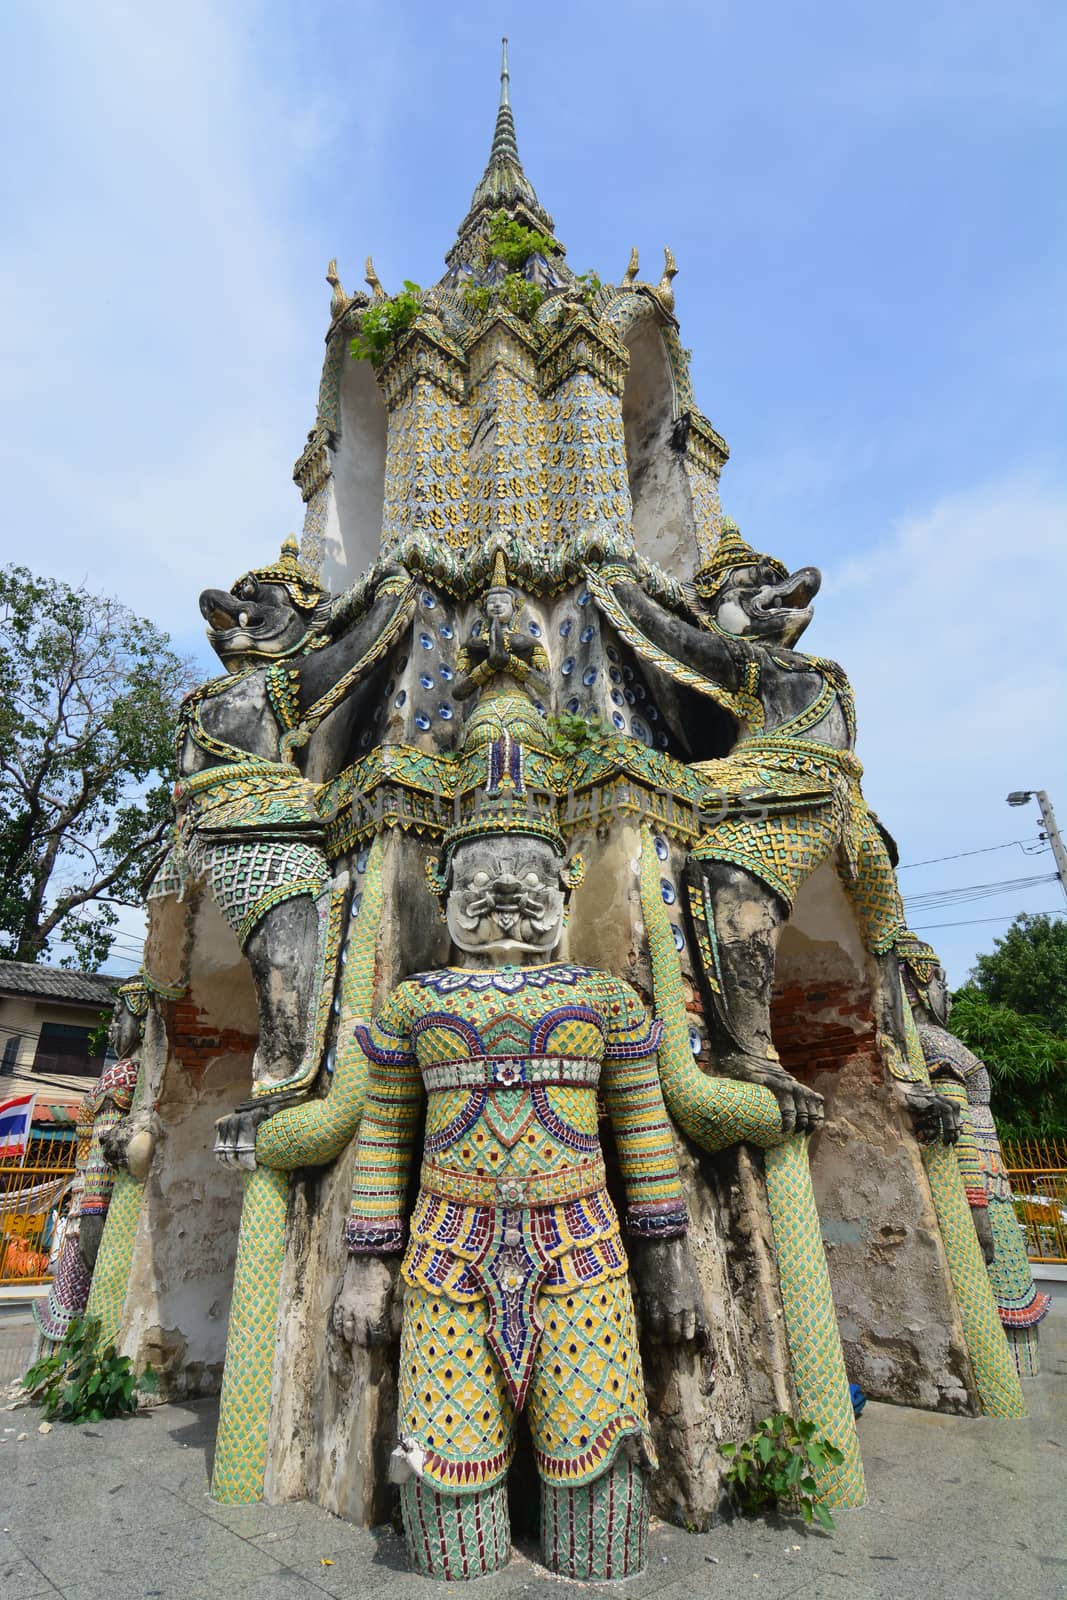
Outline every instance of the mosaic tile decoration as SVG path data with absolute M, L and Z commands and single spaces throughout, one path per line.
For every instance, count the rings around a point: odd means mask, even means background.
M 1000 1417 L 1024 1417 L 1027 1413 L 1016 1368 L 999 1318 L 988 1273 L 970 1213 L 955 1151 L 940 1143 L 922 1146 L 922 1159 L 929 1181 L 983 1413 Z M 929 1082 L 922 1046 L 902 979 L 901 994 L 908 1058 L 916 1074 Z
M 781 1118 L 774 1096 L 764 1087 L 704 1075 L 692 1055 L 678 953 L 660 886 L 660 865 L 651 831 L 644 829 L 641 850 L 641 903 L 649 949 L 657 1016 L 664 1026 L 658 1056 L 667 1110 L 696 1142 L 713 1151 L 743 1139 L 764 1147 L 767 1191 L 778 1259 L 779 1280 L 799 1411 L 843 1452 L 843 1462 L 816 1475 L 820 1497 L 828 1506 L 861 1505 L 865 1498 L 864 1476 L 804 1138 L 796 1135 L 782 1142 Z
M 378 838 L 372 847 L 364 875 L 362 899 L 349 939 L 343 970 L 338 1034 L 341 1041 L 329 1093 L 320 1099 L 286 1108 L 260 1126 L 257 1136 L 257 1169 L 246 1180 L 229 1328 L 212 1489 L 213 1498 L 229 1504 L 260 1499 L 262 1494 L 266 1460 L 280 1277 L 284 1253 L 289 1171 L 295 1167 L 322 1164 L 335 1158 L 355 1132 L 362 1107 L 366 1060 L 354 1043 L 354 1022 L 369 1013 L 378 930 L 381 916 L 383 839 Z

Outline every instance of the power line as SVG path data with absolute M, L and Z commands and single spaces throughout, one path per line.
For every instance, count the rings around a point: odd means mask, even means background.
M 1041 843 L 1041 840 L 1015 840 L 1003 844 L 961 852 L 898 866 L 897 870 L 901 871 L 933 864 L 996 851 L 1013 847 L 1017 845 L 1025 850 L 1027 844 Z
M 970 902 L 1004 893 L 1022 891 L 1057 880 L 1057 873 L 1028 877 L 926 892 L 905 898 L 905 903 L 915 909 L 933 909 Z
M 936 924 L 916 925 L 914 931 L 925 931 L 929 929 L 959 927 L 1006 920 L 1014 920 L 1021 913 L 1012 913 L 995 916 L 940 923 Z M 1067 912 L 1056 910 L 1040 914 L 1058 917 L 1064 916 Z

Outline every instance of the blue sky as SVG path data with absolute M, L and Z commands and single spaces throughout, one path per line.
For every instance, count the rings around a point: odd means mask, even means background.
M 807 645 L 844 663 L 857 689 L 867 794 L 914 862 L 1036 835 L 1033 815 L 1005 808 L 1008 789 L 1045 786 L 1067 820 L 1065 624 L 1065 153 L 1067 26 L 1060 3 L 925 0 L 878 7 L 831 3 L 576 4 L 565 13 L 510 4 L 382 5 L 185 0 L 181 7 L 53 0 L 5 14 L 0 342 L 7 378 L 0 406 L 5 511 L 0 557 L 107 590 L 158 620 L 206 663 L 195 596 L 269 554 L 301 515 L 290 469 L 312 420 L 330 293 L 321 276 L 335 254 L 347 288 L 357 286 L 369 251 L 386 286 L 434 280 L 486 159 L 495 109 L 499 34 L 511 37 L 512 94 L 523 161 L 575 265 L 617 280 L 635 242 L 648 272 L 669 242 L 679 262 L 678 315 L 693 355 L 697 401 L 731 445 L 723 502 L 757 546 L 827 575 Z M 904 873 L 907 893 L 1050 872 L 1014 848 Z M 1064 904 L 1055 884 L 913 919 L 930 924 Z M 957 981 L 1008 920 L 931 931 Z

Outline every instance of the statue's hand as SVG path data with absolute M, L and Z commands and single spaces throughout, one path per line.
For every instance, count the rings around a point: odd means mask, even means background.
M 700 1348 L 711 1350 L 712 1342 L 702 1292 L 686 1239 L 674 1238 L 662 1240 L 632 1239 L 629 1244 L 632 1268 L 636 1279 L 643 1332 L 657 1341 L 670 1344 L 694 1343 Z
M 132 1113 L 104 1131 L 101 1137 L 101 1149 L 107 1164 L 117 1171 L 127 1171 L 140 1182 L 146 1177 L 162 1130 L 159 1116 L 149 1108 L 143 1108 Z
M 256 1168 L 255 1151 L 256 1133 L 260 1125 L 282 1107 L 269 1102 L 241 1106 L 216 1121 L 213 1153 L 222 1164 L 252 1171 Z
M 774 1094 L 779 1106 L 784 1134 L 811 1134 L 823 1123 L 825 1115 L 823 1095 L 803 1084 L 776 1061 L 738 1052 L 720 1059 L 720 1070 L 727 1076 L 766 1087 Z
M 971 1214 L 982 1251 L 986 1267 L 992 1266 L 995 1258 L 995 1245 L 988 1206 L 971 1207 Z
M 333 1309 L 333 1329 L 351 1344 L 366 1347 L 387 1343 L 398 1336 L 403 1302 L 402 1283 L 399 1278 L 400 1256 L 386 1258 L 369 1256 L 350 1256 L 342 1285 Z
M 947 1145 L 954 1145 L 959 1139 L 962 1125 L 960 1111 L 953 1101 L 937 1094 L 932 1088 L 919 1084 L 900 1085 L 905 1105 L 912 1117 L 916 1135 L 920 1143 L 931 1144 L 940 1141 Z

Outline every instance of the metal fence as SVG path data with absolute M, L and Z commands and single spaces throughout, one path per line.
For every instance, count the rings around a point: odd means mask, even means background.
M 1017 1216 L 1025 1230 L 1028 1255 L 1033 1262 L 1067 1264 L 1067 1139 L 1005 1141 L 1003 1152 L 1011 1183 Z
M 75 1166 L 76 1145 L 73 1139 L 54 1135 L 31 1139 L 25 1160 L 0 1159 L 0 1285 L 43 1283 L 50 1279 L 49 1259 L 61 1228 Z

